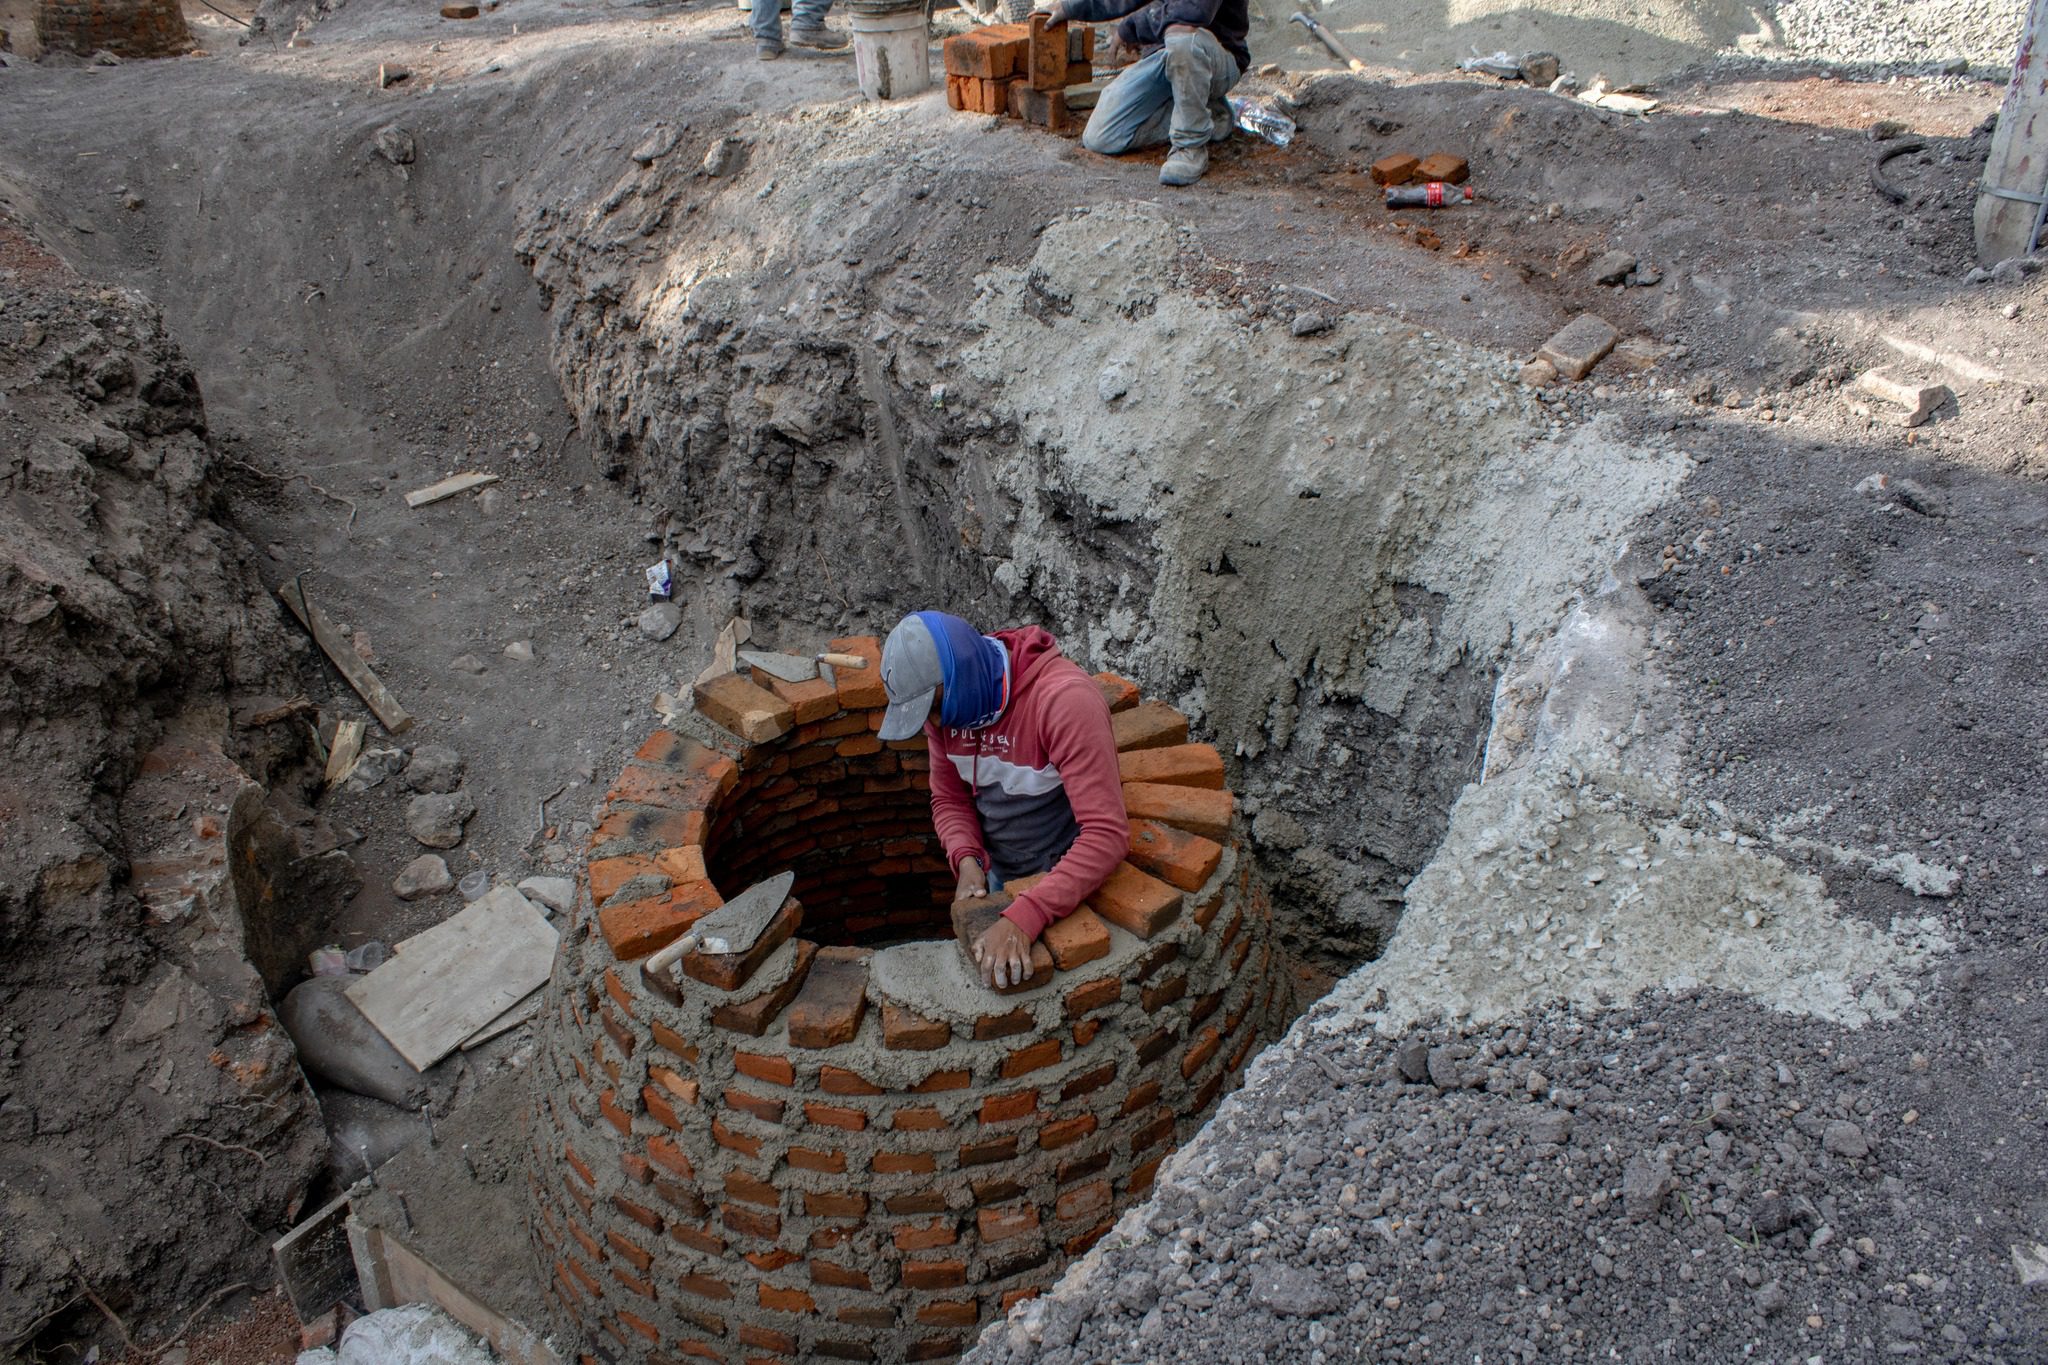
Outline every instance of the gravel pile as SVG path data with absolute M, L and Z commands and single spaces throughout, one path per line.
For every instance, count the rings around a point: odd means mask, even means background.
M 1696 996 L 1587 1022 L 1558 1014 L 1524 1028 L 1317 1043 L 1259 1086 L 1256 1105 L 1230 1100 L 1204 1141 L 1183 1155 L 1154 1205 L 1135 1211 L 1076 1272 L 1086 1283 L 1029 1306 L 986 1333 L 979 1358 L 994 1362 L 1352 1360 L 1832 1360 L 1904 1357 L 1980 1361 L 2038 1359 L 2042 1318 L 2001 1243 L 2027 1196 L 1984 1172 L 1949 1169 L 1949 1145 L 1915 1106 L 1941 1107 L 1931 1070 L 1987 1060 L 1954 1034 L 1955 1057 L 1904 1052 L 1894 1029 L 1848 1036 L 1720 996 Z M 1932 1123 L 1961 1138 L 1969 1117 L 1943 1114 Z M 2029 1170 L 2040 1158 L 2015 1151 L 2008 1161 Z
M 1961 59 L 1977 67 L 2009 70 L 2016 48 L 2027 0 L 1917 0 L 1907 4 L 1893 0 L 1792 0 L 1778 8 L 1777 21 L 1786 47 L 1799 56 L 1835 62 L 1941 67 Z

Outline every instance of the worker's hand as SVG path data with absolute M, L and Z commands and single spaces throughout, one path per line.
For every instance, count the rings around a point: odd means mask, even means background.
M 963 858 L 960 864 L 953 898 L 955 902 L 982 897 L 988 894 L 986 874 L 980 864 L 974 858 Z
M 1108 65 L 1119 68 L 1128 66 L 1138 61 L 1142 55 L 1139 46 L 1126 42 L 1119 30 L 1112 28 L 1106 59 Z
M 1005 988 L 1023 982 L 1030 974 L 1031 942 L 1009 918 L 999 919 L 974 942 L 974 957 L 980 968 L 985 987 Z
M 1062 0 L 1043 0 L 1035 6 L 1033 12 L 1046 15 L 1049 26 L 1059 25 L 1068 22 Z

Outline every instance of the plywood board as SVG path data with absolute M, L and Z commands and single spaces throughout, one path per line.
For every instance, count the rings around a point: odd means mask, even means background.
M 373 1026 L 415 1067 L 424 1071 L 539 988 L 550 974 L 559 934 L 519 891 L 498 886 L 450 919 L 405 941 L 403 952 L 350 986 L 347 994 Z
M 525 1023 L 537 1014 L 541 1006 L 542 991 L 537 989 L 463 1041 L 460 1048 L 465 1051 L 473 1049 Z
M 435 503 L 463 492 L 493 484 L 499 481 L 498 475 L 479 472 L 468 472 L 453 476 L 421 489 L 406 494 L 405 499 L 409 508 L 415 509 Z

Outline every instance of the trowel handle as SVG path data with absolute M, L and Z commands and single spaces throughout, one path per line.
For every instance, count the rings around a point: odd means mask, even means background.
M 658 978 L 664 978 L 672 966 L 683 956 L 698 946 L 702 936 L 693 931 L 688 932 L 671 944 L 657 951 L 643 966 L 643 971 Z
M 863 669 L 869 667 L 869 660 L 862 656 L 853 654 L 828 652 L 816 655 L 816 662 L 830 666 Z

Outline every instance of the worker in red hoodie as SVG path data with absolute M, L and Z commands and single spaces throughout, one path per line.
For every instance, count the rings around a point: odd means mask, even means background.
M 994 893 L 1012 878 L 1048 874 L 1013 902 L 973 946 L 985 985 L 1008 986 L 1030 975 L 1031 946 L 1048 924 L 1066 916 L 1098 889 L 1128 850 L 1128 832 L 1109 708 L 1096 682 L 1062 654 L 1049 632 L 1034 626 L 984 635 L 962 618 L 928 610 L 907 616 L 891 631 L 882 652 L 881 673 L 890 701 L 880 733 L 882 740 L 905 740 L 923 728 L 931 757 L 930 792 L 934 823 L 956 877 L 955 901 Z

